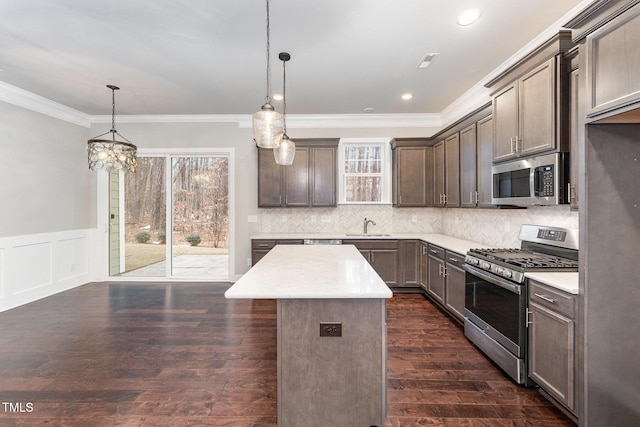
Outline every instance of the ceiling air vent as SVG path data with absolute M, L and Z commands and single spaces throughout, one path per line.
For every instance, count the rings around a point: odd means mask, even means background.
M 418 62 L 417 68 L 420 69 L 424 69 L 428 68 L 431 63 L 439 53 L 427 53 L 419 63 Z

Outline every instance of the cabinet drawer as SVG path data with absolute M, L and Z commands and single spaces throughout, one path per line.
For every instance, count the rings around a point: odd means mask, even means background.
M 448 264 L 452 264 L 462 268 L 463 265 L 465 261 L 465 256 L 459 254 L 448 250 L 447 249 L 445 253 L 446 257 L 445 259 Z
M 550 309 L 558 313 L 573 319 L 575 318 L 575 298 L 571 295 L 544 285 L 538 283 L 529 279 L 528 286 L 528 290 L 529 302 L 531 302 Z
M 430 244 L 428 246 L 428 254 L 434 257 L 444 260 L 445 258 L 445 249 L 441 248 L 441 247 Z
M 398 249 L 398 240 L 343 240 L 343 244 L 348 244 L 355 245 L 359 250 L 374 249 Z
M 304 241 L 303 239 L 286 239 L 282 240 L 277 240 L 276 244 L 279 245 L 301 245 L 305 242 Z
M 259 239 L 261 240 L 252 240 L 252 249 L 271 249 L 276 245 L 276 241 L 274 240 L 265 240 Z

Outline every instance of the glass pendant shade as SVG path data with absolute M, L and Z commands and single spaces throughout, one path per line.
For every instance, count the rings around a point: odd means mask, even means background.
M 88 165 L 90 170 L 104 169 L 109 172 L 113 170 L 126 170 L 131 172 L 135 172 L 137 165 L 137 147 L 117 132 L 115 128 L 115 90 L 119 90 L 118 86 L 108 85 L 106 86 L 112 90 L 112 128 L 107 132 L 89 140 L 87 148 L 88 154 Z M 106 134 L 111 133 L 111 139 L 100 139 Z M 116 140 L 116 136 L 118 136 L 125 141 Z
M 258 147 L 265 148 L 276 148 L 282 139 L 284 131 L 284 117 L 278 112 L 277 112 L 271 104 L 267 102 L 262 106 L 261 110 L 253 114 L 253 128 L 255 141 Z
M 280 143 L 278 147 L 274 148 L 274 155 L 276 163 L 280 165 L 292 165 L 295 157 L 295 143 L 287 136 L 289 135 L 284 134 Z

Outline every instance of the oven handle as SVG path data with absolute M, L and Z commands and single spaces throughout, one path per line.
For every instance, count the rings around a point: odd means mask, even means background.
M 491 283 L 516 294 L 520 295 L 522 291 L 522 286 L 513 283 L 495 276 L 475 267 L 465 263 L 463 267 L 465 271 L 471 274 L 481 278 Z

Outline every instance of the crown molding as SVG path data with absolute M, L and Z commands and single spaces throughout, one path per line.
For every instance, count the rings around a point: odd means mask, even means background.
M 84 127 L 89 128 L 91 123 L 88 115 L 79 111 L 55 102 L 43 97 L 11 85 L 4 82 L 0 81 L 0 100 L 10 104 L 14 105 L 55 118 Z
M 287 127 L 291 129 L 316 128 L 432 128 L 439 128 L 442 124 L 440 114 L 355 114 L 333 115 L 305 115 L 287 114 Z M 118 115 L 118 123 L 235 123 L 240 128 L 247 129 L 252 127 L 252 115 L 245 115 Z M 110 123 L 112 116 L 102 115 L 88 116 L 91 123 Z

